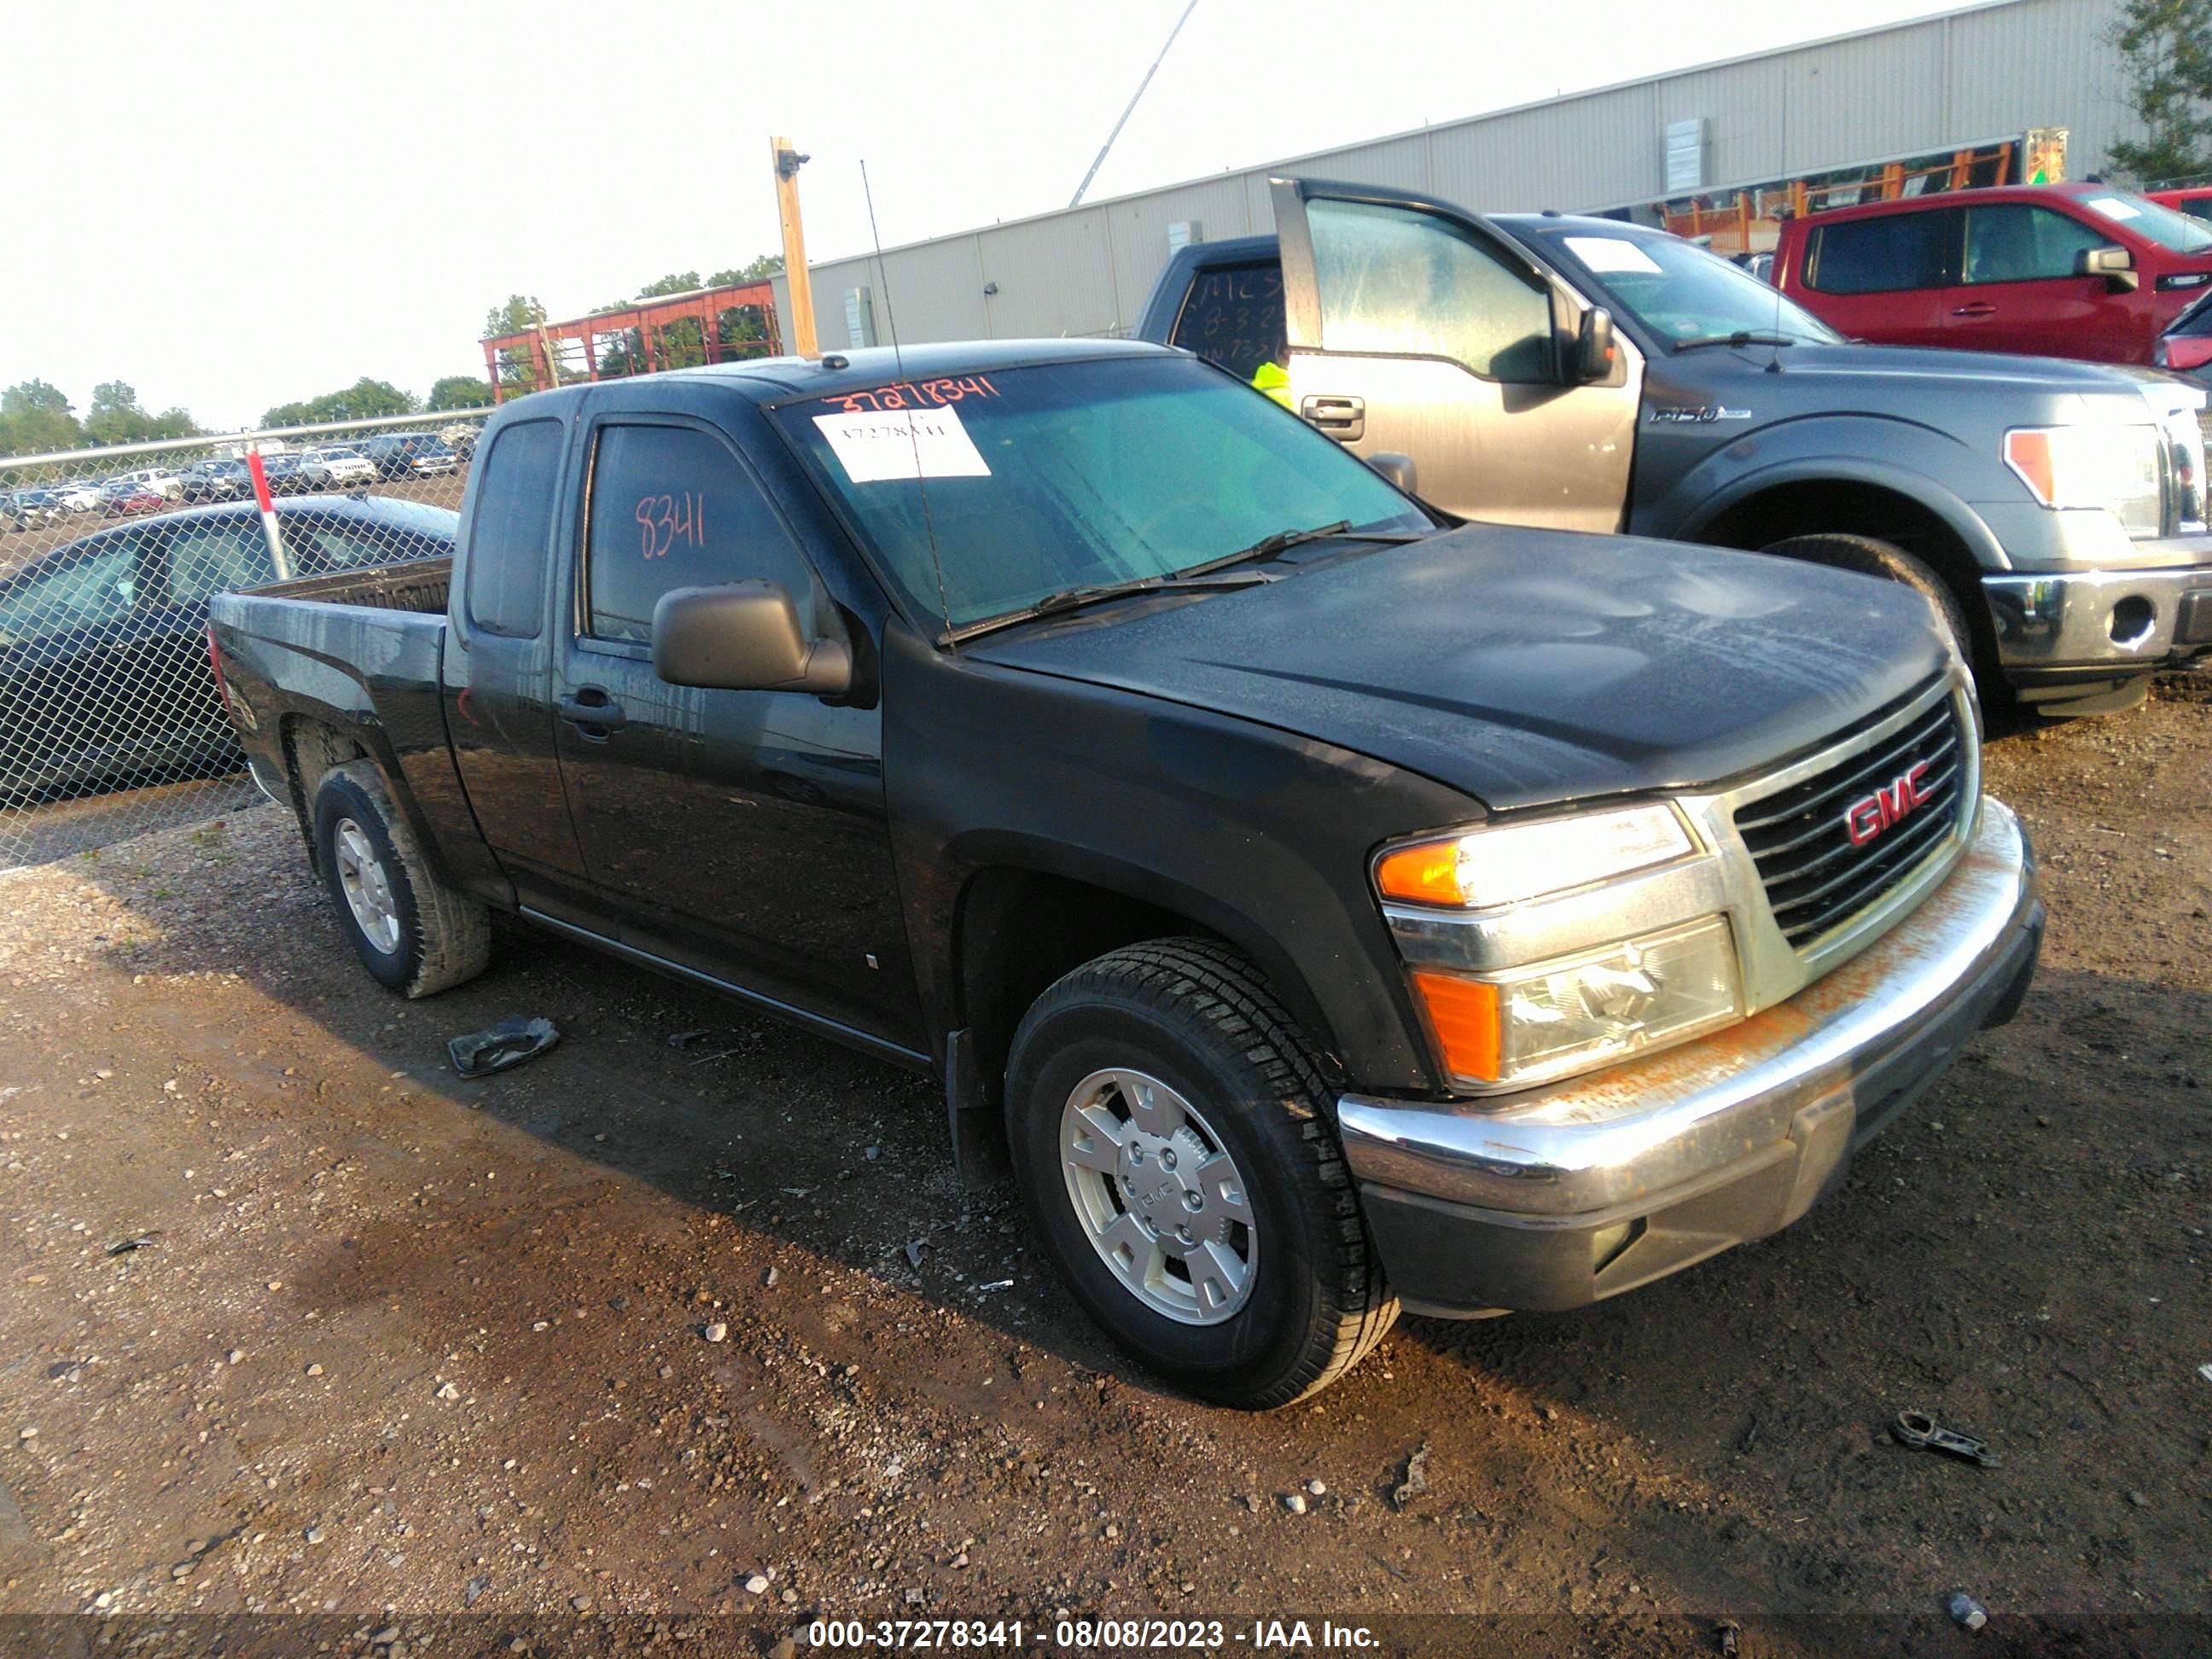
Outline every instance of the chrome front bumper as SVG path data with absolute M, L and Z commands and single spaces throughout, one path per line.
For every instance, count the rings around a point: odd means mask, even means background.
M 1982 585 L 1996 635 L 2000 659 L 2007 671 L 2079 668 L 2142 669 L 2212 651 L 2212 535 L 2160 544 L 2185 562 L 2152 567 L 1984 575 Z
M 1338 1102 L 1340 1133 L 1385 1266 L 1409 1308 L 1448 1316 L 1571 1306 L 1617 1293 L 1790 1223 L 1839 1177 L 1852 1150 L 1929 1085 L 1977 1030 L 2011 1017 L 2033 972 L 2044 922 L 2028 846 L 2013 812 L 1986 799 L 1970 847 L 1941 886 L 1877 942 L 1790 999 L 1714 1036 L 1553 1087 L 1485 1103 L 1427 1103 L 1346 1095 Z

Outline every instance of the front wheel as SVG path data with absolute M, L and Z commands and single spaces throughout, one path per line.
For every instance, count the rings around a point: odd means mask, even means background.
M 1253 965 L 1214 942 L 1182 938 L 1126 947 L 1087 963 L 1052 986 L 1029 1011 L 1014 1039 L 1007 1075 L 1008 1133 L 1032 1220 L 1081 1304 L 1123 1348 L 1194 1395 L 1254 1410 L 1284 1406 L 1320 1389 L 1350 1369 L 1387 1332 L 1399 1311 L 1373 1251 L 1328 1112 L 1329 1094 L 1297 1027 Z
M 326 887 L 362 963 L 379 982 L 410 998 L 430 995 L 474 978 L 489 962 L 491 936 L 486 908 L 448 886 L 429 866 L 371 763 L 356 759 L 325 773 L 316 791 L 314 816 L 315 846 Z
M 1976 636 L 1964 602 L 1939 573 L 1918 557 L 1888 542 L 1853 533 L 1824 532 L 1789 538 L 1765 547 L 1764 552 L 1873 575 L 1908 586 L 1926 599 L 1945 626 L 1962 659 L 1971 666 L 1976 660 Z

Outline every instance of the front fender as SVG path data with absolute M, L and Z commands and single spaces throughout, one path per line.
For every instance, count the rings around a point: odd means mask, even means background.
M 885 641 L 885 777 L 895 852 L 919 989 L 937 1048 L 961 1020 L 957 951 L 961 901 L 977 870 L 1006 867 L 1078 881 L 1179 915 L 1231 941 L 1254 958 L 1354 1078 L 1396 1075 L 1418 1091 L 1437 1087 L 1389 933 L 1366 878 L 1372 848 L 1392 836 L 1480 817 L 1482 806 L 1455 791 L 1363 756 L 1218 713 L 1064 678 L 939 654 L 899 630 Z
M 1970 455 L 1956 440 L 1911 422 L 1855 417 L 1845 420 L 1803 420 L 1763 429 L 1714 451 L 1636 512 L 1632 529 L 1637 533 L 1689 541 L 1711 540 L 1711 528 L 1733 508 L 1772 489 L 1811 484 L 1843 483 L 1881 489 L 1909 500 L 1943 520 L 1984 570 L 2009 570 L 2013 563 L 1994 531 L 1969 498 L 2005 500 L 2026 494 L 1992 457 L 1986 464 Z

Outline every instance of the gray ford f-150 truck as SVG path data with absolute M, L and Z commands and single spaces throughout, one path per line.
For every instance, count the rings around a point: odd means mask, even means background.
M 1423 497 L 1465 519 L 1656 536 L 1758 550 L 1884 574 L 1919 587 L 1942 611 L 1983 679 L 2051 714 L 2106 713 L 2142 701 L 2155 669 L 2212 650 L 2212 534 L 2206 534 L 2203 392 L 2155 372 L 2071 362 L 1855 344 L 1747 272 L 1675 237 L 1613 220 L 1545 215 L 1480 216 L 1405 191 L 1285 178 L 1272 183 L 1278 234 L 1194 245 L 1173 254 L 1148 300 L 1139 337 L 1189 349 L 1246 380 L 1267 362 L 1285 374 L 1288 404 L 1358 454 L 1409 456 Z
M 1284 1404 L 1340 1375 L 1406 1307 L 1448 1316 L 1571 1307 L 1627 1289 L 1788 1224 L 1839 1178 L 1850 1154 L 2027 991 L 2043 922 L 2019 823 L 1980 792 L 1978 716 L 1963 665 L 1924 603 L 1893 582 L 1726 550 L 1541 530 L 1450 526 L 1311 428 L 1187 355 L 1139 344 L 1049 341 L 762 362 L 550 391 L 507 405 L 483 432 L 454 559 L 217 598 L 213 656 L 257 778 L 295 812 L 353 948 L 384 985 L 421 996 L 483 969 L 493 909 L 744 1000 L 943 1080 L 957 1155 L 1008 1154 L 1039 1236 L 1082 1304 L 1136 1355 L 1199 1395 L 1248 1407 Z

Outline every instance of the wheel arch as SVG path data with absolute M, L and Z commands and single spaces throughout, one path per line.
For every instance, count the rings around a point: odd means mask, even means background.
M 1859 535 L 1888 543 L 1934 569 L 1959 599 L 1974 632 L 1977 656 L 1993 662 L 1997 641 L 1979 581 L 1984 570 L 2009 568 L 2009 562 L 1984 522 L 1967 504 L 1937 486 L 1877 466 L 1806 465 L 1753 474 L 1711 500 L 1680 532 L 1683 538 L 1712 544 L 1756 550 L 1794 537 L 1826 532 Z
M 1253 963 L 1334 1071 L 1334 1042 L 1327 1013 L 1294 961 L 1257 921 L 1213 897 L 1160 874 L 1111 860 L 1067 857 L 1069 848 L 1006 848 L 969 870 L 957 902 L 951 941 L 951 1025 L 966 1030 L 968 1054 L 988 1105 L 996 1109 L 1014 1030 L 1036 998 L 1064 974 L 1107 951 L 1149 939 L 1191 934 L 1217 939 L 1237 949 Z

